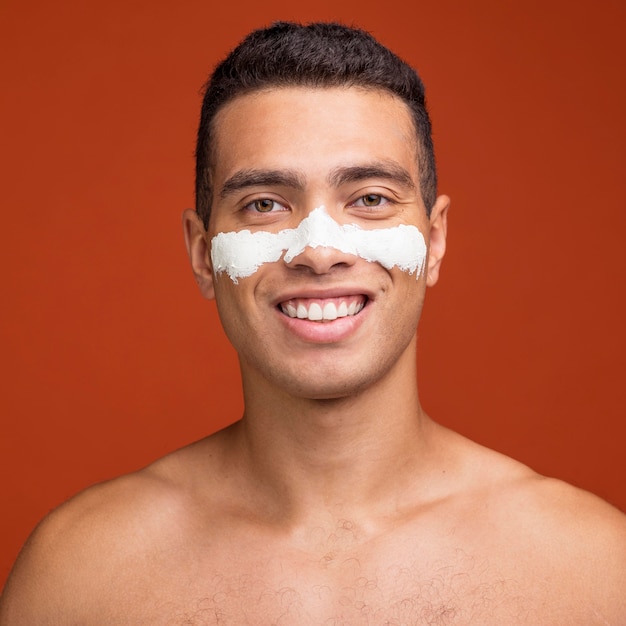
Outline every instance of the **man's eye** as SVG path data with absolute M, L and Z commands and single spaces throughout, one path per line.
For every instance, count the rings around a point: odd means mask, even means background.
M 389 201 L 385 197 L 379 194 L 367 194 L 360 197 L 355 203 L 355 205 L 360 206 L 371 207 L 375 207 L 386 204 Z
M 287 209 L 283 205 L 276 201 L 268 198 L 260 198 L 248 204 L 245 208 L 251 210 L 261 213 L 266 213 L 274 211 L 283 211 Z

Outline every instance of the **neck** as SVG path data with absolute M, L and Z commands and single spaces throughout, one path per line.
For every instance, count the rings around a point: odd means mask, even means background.
M 425 484 L 432 462 L 434 425 L 420 407 L 417 390 L 414 351 L 408 363 L 404 363 L 375 384 L 355 394 L 333 399 L 312 399 L 290 396 L 256 379 L 242 367 L 246 410 L 243 419 L 233 427 L 233 441 L 256 484 L 253 490 L 271 494 L 281 514 L 297 519 L 340 508 L 346 515 L 399 505 L 397 498 L 406 493 L 409 483 L 412 491 L 421 478 Z

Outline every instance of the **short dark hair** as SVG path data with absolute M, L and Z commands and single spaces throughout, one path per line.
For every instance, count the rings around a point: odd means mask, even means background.
M 239 96 L 263 89 L 279 87 L 355 87 L 384 90 L 400 98 L 409 108 L 415 127 L 417 138 L 417 151 L 421 194 L 429 214 L 436 198 L 436 171 L 430 119 L 425 104 L 424 86 L 416 71 L 365 31 L 335 23 L 313 23 L 306 25 L 288 22 L 278 22 L 269 27 L 253 31 L 216 67 L 205 88 L 196 148 L 196 209 L 207 229 L 213 196 L 211 176 L 214 155 L 213 121 L 218 111 L 228 102 Z

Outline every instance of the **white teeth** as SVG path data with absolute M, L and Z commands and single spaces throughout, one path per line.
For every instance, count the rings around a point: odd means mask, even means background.
M 334 303 L 329 302 L 324 305 L 323 312 L 323 320 L 332 320 L 337 319 L 338 315 L 337 309 Z
M 318 303 L 312 303 L 309 308 L 308 319 L 312 321 L 319 321 L 323 319 L 323 313 L 322 309 Z
M 292 318 L 307 319 L 311 321 L 331 321 L 335 319 L 358 314 L 365 306 L 365 302 L 357 303 L 353 301 L 348 306 L 345 301 L 341 301 L 338 307 L 334 302 L 330 301 L 325 303 L 323 307 L 317 302 L 312 302 L 308 308 L 302 303 L 298 303 L 296 306 L 290 302 L 281 304 L 281 308 L 282 312 Z

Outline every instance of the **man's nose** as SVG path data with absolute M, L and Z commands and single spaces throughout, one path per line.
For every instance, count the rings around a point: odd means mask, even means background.
M 306 268 L 317 274 L 324 274 L 339 266 L 349 266 L 354 264 L 356 260 L 356 249 L 345 228 L 338 223 L 328 214 L 323 206 L 313 209 L 292 234 L 293 238 L 290 242 L 284 257 L 286 264 L 291 268 Z
M 289 268 L 310 270 L 312 273 L 320 275 L 328 273 L 339 267 L 350 267 L 355 263 L 357 258 L 355 255 L 344 252 L 336 248 L 328 246 L 318 245 L 314 247 L 308 245 L 296 256 L 289 261 L 285 261 Z

